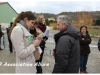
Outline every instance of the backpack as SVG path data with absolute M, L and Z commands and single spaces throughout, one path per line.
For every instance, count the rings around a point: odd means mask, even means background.
M 98 44 L 98 49 L 100 52 L 100 38 L 99 38 L 98 42 L 97 46 Z

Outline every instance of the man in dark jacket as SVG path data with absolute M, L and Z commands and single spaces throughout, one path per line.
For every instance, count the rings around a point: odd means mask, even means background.
M 100 37 L 97 45 L 98 45 L 98 49 L 100 52 Z
M 9 27 L 7 28 L 6 29 L 8 38 L 9 46 L 10 53 L 13 53 L 12 43 L 9 36 L 9 32 L 11 27 L 13 23 L 14 22 L 11 22 Z
M 62 16 L 58 16 L 57 21 L 57 27 L 60 32 L 54 35 L 55 43 L 56 41 L 56 46 L 54 51 L 55 63 L 53 71 L 53 73 L 77 73 L 79 72 L 80 58 L 80 48 L 79 41 L 80 33 L 76 28 L 72 27 L 70 22 L 68 18 L 66 17 L 68 16 L 60 15 Z
M 1 38 L 4 34 L 2 31 L 1 24 L 0 26 L 0 50 L 4 50 L 1 48 Z

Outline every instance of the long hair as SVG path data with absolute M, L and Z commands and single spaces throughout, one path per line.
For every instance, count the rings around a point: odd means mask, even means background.
M 37 18 L 37 22 L 41 24 L 43 24 L 42 20 L 45 19 L 44 16 L 40 16 Z M 46 21 L 45 24 L 43 25 L 46 25 Z
M 34 29 L 31 30 L 30 28 L 30 32 L 33 36 L 34 34 L 35 39 L 37 36 L 38 35 L 36 30 L 37 26 L 37 21 L 35 21 L 34 25 L 35 25 Z M 36 27 L 36 28 L 35 29 L 35 27 Z
M 86 29 L 86 34 L 88 34 L 88 32 L 87 27 L 85 26 L 81 26 L 80 29 L 80 33 L 83 27 L 85 27 Z
M 37 22 L 36 27 L 38 28 L 44 33 L 46 29 L 46 21 L 43 25 L 43 19 L 46 19 L 42 16 L 40 16 L 37 18 Z
M 18 23 L 22 20 L 24 20 L 24 18 L 28 18 L 28 20 L 35 20 L 36 18 L 34 14 L 30 11 L 25 11 L 27 12 L 21 12 L 14 21 L 13 25 L 12 25 L 10 30 L 9 35 L 10 36 L 13 29 L 16 25 Z

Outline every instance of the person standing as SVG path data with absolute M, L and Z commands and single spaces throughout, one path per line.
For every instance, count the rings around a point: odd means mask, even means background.
M 77 73 L 79 72 L 80 60 L 80 47 L 79 43 L 80 33 L 76 28 L 72 26 L 70 21 L 67 16 L 63 15 L 61 15 L 57 17 L 57 27 L 60 32 L 54 35 L 55 43 L 56 41 L 56 45 L 53 55 L 54 53 L 55 62 L 53 70 L 52 74 L 53 73 Z
M 43 34 L 46 30 L 46 25 L 45 18 L 42 16 L 40 16 L 37 18 L 36 27 L 37 28 L 43 32 Z M 40 56 L 40 59 L 36 61 L 38 64 L 42 62 L 44 51 L 45 46 L 47 38 L 49 38 L 47 36 L 43 36 L 43 39 L 39 46 L 40 46 L 40 47 L 42 50 L 42 52 Z M 36 66 L 37 70 L 37 73 L 42 73 L 42 69 L 41 64 L 40 66 Z
M 100 51 L 100 38 L 99 38 L 97 46 L 98 46 L 98 50 Z
M 18 66 L 16 66 L 16 73 L 34 73 L 38 72 L 36 70 L 36 66 L 33 65 L 35 65 L 35 61 L 34 52 L 41 42 L 41 40 L 39 39 L 33 40 L 33 38 L 31 34 L 30 35 L 29 31 L 33 26 L 34 28 L 34 25 L 36 18 L 32 12 L 31 11 L 27 11 L 25 12 L 21 12 L 17 17 L 14 22 L 14 23 L 11 28 L 9 34 L 10 37 L 13 45 L 13 47 L 16 53 L 16 64 L 20 65 Z M 23 66 L 20 66 L 21 65 Z
M 12 43 L 8 34 L 10 30 L 10 29 L 12 26 L 13 22 L 11 22 L 9 27 L 7 28 L 6 29 L 8 38 L 9 46 L 9 50 L 11 54 L 13 51 Z
M 1 24 L 0 26 L 0 50 L 4 50 L 1 48 L 1 39 L 4 34 L 2 31 Z
M 88 73 L 86 69 L 86 67 L 88 59 L 90 53 L 90 49 L 89 45 L 91 42 L 91 38 L 87 30 L 87 27 L 85 26 L 81 26 L 80 29 L 81 34 L 80 41 L 80 73 Z

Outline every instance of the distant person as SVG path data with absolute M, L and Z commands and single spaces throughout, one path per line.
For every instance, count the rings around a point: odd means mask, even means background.
M 0 50 L 4 50 L 1 48 L 1 38 L 4 34 L 2 31 L 1 24 L 0 26 Z
M 57 17 L 57 27 L 60 32 L 54 35 L 55 43 L 56 41 L 56 45 L 53 55 L 54 53 L 55 63 L 53 70 L 53 73 L 77 73 L 79 72 L 80 60 L 80 46 L 79 44 L 80 32 L 75 28 L 71 25 L 70 21 L 67 16 L 61 15 Z
M 9 27 L 7 28 L 6 29 L 8 38 L 9 46 L 9 50 L 11 54 L 13 51 L 12 42 L 11 42 L 8 32 L 9 34 L 10 29 L 12 26 L 13 22 L 11 22 Z
M 81 26 L 80 29 L 81 34 L 80 41 L 80 73 L 88 73 L 86 69 L 88 69 L 86 67 L 88 59 L 90 53 L 90 49 L 89 45 L 91 42 L 91 38 L 87 30 L 87 27 L 85 26 Z
M 98 49 L 100 52 L 100 39 L 99 37 L 98 44 Z
M 30 11 L 25 11 L 27 12 L 21 12 L 17 17 L 14 22 L 14 23 L 11 28 L 10 31 L 10 33 L 9 33 L 13 46 L 14 49 L 16 53 L 16 64 L 20 64 L 25 65 L 27 66 L 16 66 L 16 73 L 34 73 L 38 72 L 36 70 L 36 66 L 34 66 L 35 64 L 35 60 L 34 53 L 36 49 L 36 47 L 38 47 L 41 42 L 41 40 L 39 39 L 34 39 L 36 40 L 33 39 L 31 33 L 30 35 L 29 31 L 33 26 L 34 28 L 34 25 L 36 18 L 34 14 Z

